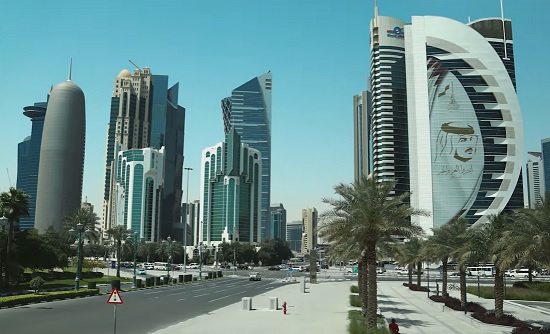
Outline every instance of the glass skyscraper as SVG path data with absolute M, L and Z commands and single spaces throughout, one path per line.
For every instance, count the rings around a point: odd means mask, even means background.
M 271 229 L 270 234 L 271 238 L 275 239 L 286 240 L 286 210 L 281 202 L 275 204 L 271 204 L 270 213 Z
M 226 98 L 221 101 L 224 125 L 224 129 L 227 135 L 230 128 L 234 127 L 237 132 L 241 137 L 242 142 L 247 144 L 252 148 L 259 150 L 262 159 L 261 184 L 261 221 L 260 228 L 262 240 L 270 238 L 270 218 L 269 214 L 270 202 L 271 160 L 271 106 L 272 74 L 270 71 L 254 78 L 233 90 L 230 98 Z
M 29 216 L 20 218 L 20 229 L 23 230 L 34 228 L 35 218 L 36 201 L 41 143 L 47 104 L 47 102 L 38 102 L 31 106 L 24 107 L 23 114 L 31 119 L 32 124 L 31 135 L 18 144 L 18 159 L 16 187 L 22 190 L 29 195 L 28 202 Z

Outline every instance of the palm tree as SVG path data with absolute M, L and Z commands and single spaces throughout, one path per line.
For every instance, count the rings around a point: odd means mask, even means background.
M 433 229 L 433 235 L 429 237 L 424 248 L 424 252 L 426 257 L 434 261 L 441 261 L 442 267 L 442 295 L 447 298 L 448 295 L 447 289 L 448 267 L 449 259 L 453 258 L 453 253 L 465 245 L 465 233 L 468 227 L 467 222 L 465 218 L 460 218 L 441 227 Z
M 26 217 L 29 215 L 28 200 L 29 196 L 23 191 L 10 186 L 9 191 L 0 193 L 0 217 L 5 216 L 8 220 L 8 226 L 6 246 L 6 260 L 4 264 L 4 275 L 9 283 L 11 276 L 10 266 L 12 266 L 12 246 L 15 227 L 19 225 L 19 218 Z
M 339 184 L 334 187 L 335 193 L 341 198 L 337 199 L 324 198 L 323 202 L 331 205 L 332 209 L 321 215 L 321 232 L 330 242 L 350 244 L 361 250 L 361 261 L 367 265 L 367 305 L 366 310 L 367 328 L 374 330 L 377 326 L 377 290 L 376 273 L 377 251 L 379 245 L 395 241 L 396 235 L 408 238 L 422 233 L 422 228 L 410 222 L 410 216 L 427 215 L 424 211 L 415 210 L 405 203 L 409 194 L 394 195 L 395 181 L 379 181 L 373 177 L 364 177 L 351 184 Z
M 138 244 L 137 252 L 140 257 L 144 258 L 146 262 L 154 262 L 155 257 L 154 256 L 158 247 L 158 244 L 149 242 L 148 242 L 143 241 Z
M 494 263 L 495 269 L 494 298 L 495 296 L 495 317 L 499 318 L 503 315 L 504 285 L 505 259 L 504 255 L 508 246 L 504 237 L 512 224 L 509 216 L 505 213 L 498 214 L 489 216 L 489 222 L 470 229 L 471 247 L 469 253 L 470 258 L 486 261 Z
M 96 214 L 97 213 L 92 212 L 86 208 L 79 208 L 71 214 L 66 217 L 63 221 L 63 228 L 64 232 L 70 239 L 74 239 L 74 236 L 67 235 L 69 230 L 76 230 L 78 224 L 81 224 L 82 228 L 87 231 L 86 237 L 93 242 L 98 242 L 100 237 L 98 232 L 96 229 L 96 225 L 99 219 Z
M 133 231 L 129 230 L 124 226 L 120 225 L 111 228 L 107 230 L 107 234 L 111 237 L 115 244 L 116 248 L 117 266 L 117 270 L 116 277 L 120 278 L 120 266 L 122 251 L 122 243 Z
M 409 286 L 412 286 L 413 276 L 414 267 L 417 266 L 417 285 L 420 286 L 421 284 L 420 276 L 421 270 L 423 244 L 421 239 L 414 237 L 398 246 L 396 250 L 396 258 L 397 262 L 401 265 L 406 265 L 408 268 L 408 276 Z
M 508 246 L 503 257 L 503 264 L 507 269 L 515 265 L 522 265 L 531 269 L 535 266 L 543 267 L 542 266 L 550 265 L 550 234 L 550 199 L 547 195 L 545 199 L 533 209 L 522 209 L 517 211 L 514 216 L 514 223 L 506 234 L 505 238 Z M 532 273 L 530 269 L 529 274 L 529 281 L 532 282 Z

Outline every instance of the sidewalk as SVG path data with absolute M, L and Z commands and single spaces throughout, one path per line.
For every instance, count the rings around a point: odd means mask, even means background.
M 378 303 L 380 311 L 388 320 L 395 318 L 401 329 L 401 333 L 407 334 L 418 333 L 454 333 L 458 334 L 467 333 L 510 333 L 514 328 L 503 326 L 498 326 L 485 324 L 473 319 L 470 315 L 444 307 L 442 303 L 436 303 L 428 299 L 428 292 L 411 291 L 400 282 L 386 281 L 379 281 L 378 286 Z M 550 317 L 536 309 L 518 306 L 506 301 L 504 305 L 504 312 L 512 314 L 522 320 L 540 325 L 550 325 L 549 321 Z M 468 301 L 479 303 L 488 310 L 494 310 L 494 299 L 482 299 L 468 293 Z M 448 291 L 452 297 L 460 298 L 459 291 Z
M 226 333 L 231 334 L 259 332 L 263 334 L 298 333 L 321 333 L 342 334 L 347 333 L 347 313 L 349 304 L 350 282 L 325 282 L 316 284 L 306 284 L 307 293 L 300 293 L 300 284 L 294 283 L 283 286 L 252 298 L 253 311 L 246 311 L 242 309 L 242 301 L 201 316 L 191 319 L 156 332 L 155 334 L 189 333 L 198 334 Z M 269 297 L 278 297 L 279 311 L 269 311 Z M 287 301 L 287 315 L 283 315 L 282 304 Z

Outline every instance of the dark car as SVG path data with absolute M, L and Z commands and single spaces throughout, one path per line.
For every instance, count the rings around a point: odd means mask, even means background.
M 268 270 L 273 271 L 279 271 L 280 269 L 280 267 L 278 266 L 272 266 L 268 268 Z
M 310 266 L 307 266 L 305 269 L 306 272 L 309 272 L 310 270 Z M 319 272 L 320 271 L 319 267 L 316 267 L 316 271 Z

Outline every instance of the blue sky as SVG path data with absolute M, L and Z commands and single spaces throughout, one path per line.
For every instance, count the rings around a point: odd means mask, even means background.
M 179 103 L 187 109 L 185 143 L 185 165 L 195 169 L 190 175 L 189 199 L 198 199 L 200 155 L 202 149 L 223 140 L 223 125 L 219 100 L 229 95 L 233 88 L 270 69 L 273 73 L 272 156 L 272 203 L 281 202 L 286 206 L 288 220 L 301 219 L 301 208 L 316 206 L 321 212 L 327 209 L 320 198 L 333 196 L 333 186 L 340 182 L 352 182 L 353 171 L 352 96 L 365 88 L 369 70 L 369 22 L 373 15 L 373 2 L 361 0 L 268 0 L 105 1 L 101 0 L 89 2 L 59 0 L 53 1 L 20 0 L 3 2 L 0 12 L 0 62 L 3 80 L 0 86 L 0 110 L 2 117 L 0 160 L 0 191 L 6 191 L 10 184 L 6 168 L 15 186 L 17 163 L 17 144 L 30 134 L 31 122 L 22 113 L 23 107 L 45 99 L 51 85 L 66 80 L 69 61 L 73 57 L 73 80 L 85 92 L 87 124 L 83 199 L 87 197 L 101 216 L 101 207 L 107 125 L 114 77 L 124 68 L 132 69 L 129 58 L 140 67 L 149 66 L 153 74 L 170 75 L 170 84 L 180 82 Z M 539 151 L 541 138 L 550 137 L 550 118 L 543 78 L 550 77 L 548 62 L 539 58 L 550 53 L 545 24 L 550 8 L 549 0 L 504 1 L 505 16 L 513 21 L 517 82 L 525 130 L 525 151 Z M 500 16 L 499 0 L 465 0 L 457 1 L 435 0 L 379 0 L 380 15 L 394 16 L 409 22 L 412 15 L 435 15 L 448 17 L 464 22 L 480 18 Z

